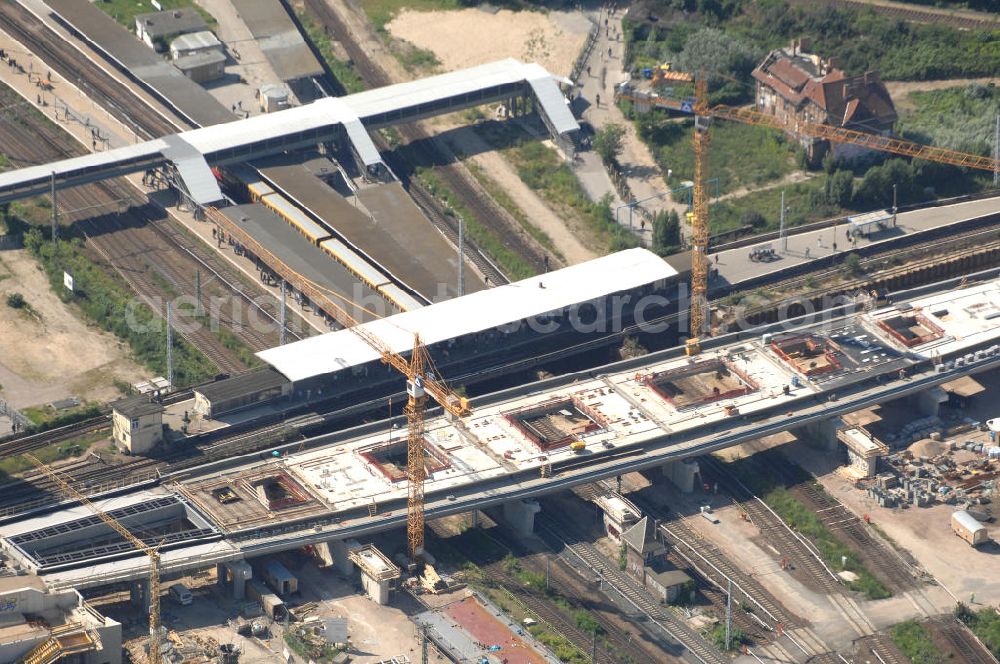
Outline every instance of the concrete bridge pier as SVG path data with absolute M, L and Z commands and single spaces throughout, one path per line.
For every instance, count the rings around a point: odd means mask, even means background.
M 824 451 L 831 452 L 836 450 L 838 444 L 837 431 L 843 423 L 838 417 L 809 423 L 793 431 L 796 436 L 810 446 Z
M 914 408 L 924 417 L 939 416 L 940 405 L 948 402 L 948 394 L 940 386 L 936 386 L 908 397 Z
M 480 511 L 477 509 L 473 509 L 471 513 L 471 527 L 476 528 L 480 527 Z
M 509 502 L 503 504 L 503 516 L 505 521 L 517 532 L 522 535 L 528 535 L 533 534 L 535 515 L 541 511 L 540 503 L 533 499 L 527 499 L 525 500 L 517 500 Z
M 333 540 L 328 543 L 329 550 L 332 556 L 332 563 L 336 571 L 340 574 L 346 577 L 350 577 L 354 571 L 354 565 L 349 556 L 350 551 L 361 547 L 360 543 L 356 540 Z
M 240 600 L 245 598 L 245 589 L 247 581 L 252 580 L 252 567 L 245 560 L 236 560 L 216 564 L 217 584 L 223 592 L 227 593 L 234 599 Z
M 700 467 L 697 460 L 689 458 L 678 461 L 667 462 L 661 466 L 662 474 L 680 489 L 682 493 L 689 494 L 693 492 L 701 483 Z

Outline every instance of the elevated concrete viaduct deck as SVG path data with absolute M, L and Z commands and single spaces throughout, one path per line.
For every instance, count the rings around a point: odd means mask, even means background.
M 656 467 L 783 431 L 806 428 L 818 432 L 833 417 L 886 401 L 921 395 L 946 381 L 1000 367 L 1000 279 L 974 286 L 930 295 L 868 313 L 845 313 L 827 322 L 758 330 L 707 341 L 701 355 L 692 358 L 675 349 L 588 372 L 536 383 L 479 400 L 472 415 L 457 423 L 442 417 L 428 420 L 424 438 L 434 449 L 435 461 L 426 481 L 428 519 L 526 499 L 628 472 Z M 166 574 L 218 562 L 369 535 L 404 525 L 407 484 L 372 468 L 371 453 L 393 436 L 387 423 L 381 422 L 316 438 L 317 447 L 300 452 L 297 442 L 283 456 L 264 460 L 253 454 L 164 479 L 163 485 L 145 494 L 110 499 L 108 506 L 171 494 L 192 505 L 223 534 L 223 540 L 166 551 L 162 565 Z M 680 410 L 656 392 L 647 377 L 682 368 L 688 373 L 719 366 L 719 362 L 731 364 L 758 387 L 755 391 Z M 145 576 L 147 563 L 139 556 L 113 563 L 93 559 L 76 568 L 56 570 L 41 577 L 53 587 L 88 587 Z M 81 518 L 81 506 L 0 525 L 0 545 L 14 557 L 17 538 Z M 561 418 L 569 418 L 583 450 L 554 446 L 542 449 L 510 420 L 527 411 L 536 419 L 552 413 L 539 435 L 558 437 Z M 897 317 L 916 313 L 941 330 L 934 338 L 908 346 L 882 333 Z M 236 499 L 223 490 L 227 483 L 235 487 L 247 481 L 241 514 L 266 511 L 271 515 L 266 521 L 225 519 Z M 839 368 L 811 376 L 796 353 L 829 353 Z M 808 349 L 780 339 L 813 339 Z M 573 413 L 585 413 L 592 423 L 583 427 Z M 255 497 L 253 487 L 272 486 Z

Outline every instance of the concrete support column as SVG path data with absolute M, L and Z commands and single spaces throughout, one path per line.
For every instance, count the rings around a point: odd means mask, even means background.
M 939 416 L 940 404 L 948 402 L 948 395 L 941 387 L 937 386 L 918 393 L 910 397 L 911 402 L 915 408 L 922 416 L 926 417 Z
M 386 605 L 389 603 L 390 589 L 390 581 L 386 580 L 380 581 L 371 577 L 364 573 L 361 574 L 362 584 L 366 593 L 375 604 Z
M 357 541 L 331 540 L 328 545 L 332 557 L 332 563 L 336 571 L 343 576 L 350 577 L 353 573 L 354 569 L 354 565 L 348 556 L 348 551 L 358 545 Z
M 661 467 L 663 475 L 667 478 L 684 493 L 688 494 L 693 492 L 700 481 L 700 467 L 698 463 L 695 459 L 684 459 L 679 461 L 675 461 L 664 463 Z
M 525 500 L 517 500 L 509 502 L 503 504 L 503 514 L 505 521 L 521 535 L 529 535 L 533 533 L 535 515 L 541 511 L 541 507 L 537 501 L 532 499 Z
M 231 592 L 234 599 L 241 600 L 245 598 L 246 594 L 246 583 L 251 580 L 253 575 L 252 568 L 249 563 L 244 560 L 231 561 L 226 563 L 227 570 L 231 579 Z
M 149 589 L 149 583 L 148 579 L 142 578 L 131 581 L 129 586 L 130 596 L 130 603 L 142 611 L 148 613 L 150 604 Z
M 216 573 L 217 577 L 216 584 L 220 590 L 225 593 L 227 591 L 228 581 L 228 571 L 225 563 L 216 563 Z
M 471 514 L 471 527 L 476 528 L 480 527 L 480 513 L 478 509 L 474 509 Z
M 817 421 L 806 425 L 794 431 L 795 435 L 801 440 L 805 441 L 807 445 L 825 451 L 832 451 L 836 450 L 838 443 L 836 432 L 841 421 L 838 417 L 833 419 Z

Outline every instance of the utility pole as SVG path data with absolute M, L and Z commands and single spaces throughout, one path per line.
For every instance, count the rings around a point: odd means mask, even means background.
M 279 345 L 284 345 L 286 342 L 286 332 L 287 322 L 286 318 L 287 314 L 286 293 L 286 281 L 282 278 L 281 285 L 281 298 L 279 322 L 280 327 L 279 336 Z M 390 402 L 390 409 L 391 407 L 391 400 Z
M 195 314 L 196 318 L 200 318 L 202 316 L 201 293 L 201 280 L 200 269 L 196 269 L 195 280 L 195 296 L 196 300 L 195 305 Z
M 897 217 L 896 219 L 897 211 L 897 186 L 894 182 L 893 187 L 893 196 L 892 219 L 892 224 L 895 228 L 897 221 Z
M 780 193 L 779 224 L 779 237 L 781 241 L 781 252 L 787 251 L 787 239 L 785 231 L 785 192 L 783 189 Z
M 172 358 L 172 345 L 173 339 L 171 315 L 171 305 L 169 301 L 166 304 L 166 355 L 167 373 L 168 389 L 172 389 L 174 381 Z
M 596 664 L 597 646 L 597 629 L 595 628 L 592 635 L 592 647 L 591 660 L 593 664 Z
M 993 154 L 995 162 L 994 170 L 993 179 L 993 184 L 994 188 L 1000 187 L 1000 114 L 998 114 L 996 118 L 994 142 L 994 149 Z
M 457 288 L 459 297 L 464 296 L 464 220 L 459 215 L 458 220 L 458 275 Z
M 726 650 L 730 650 L 731 646 L 731 634 L 732 612 L 731 602 L 732 598 L 732 581 L 730 577 L 728 580 L 726 612 L 726 632 L 725 634 Z
M 52 171 L 50 178 L 50 194 L 52 210 L 51 213 L 51 221 L 52 227 L 51 231 L 53 251 L 53 255 L 54 257 L 57 247 L 57 240 L 58 234 L 57 230 L 58 226 L 58 217 L 56 191 L 55 171 Z
M 551 558 L 546 556 L 546 565 L 545 584 L 546 590 L 549 590 L 550 582 L 550 572 Z

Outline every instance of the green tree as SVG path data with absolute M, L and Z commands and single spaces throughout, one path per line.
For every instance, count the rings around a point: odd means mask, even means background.
M 740 216 L 740 224 L 744 226 L 750 225 L 755 229 L 762 229 L 766 224 L 766 219 L 760 212 L 755 209 L 748 209 Z
M 6 302 L 9 307 L 16 309 L 20 309 L 24 307 L 26 303 L 24 298 L 22 294 L 15 292 L 9 294 L 6 299 Z
M 611 123 L 604 126 L 596 132 L 593 142 L 593 146 L 595 150 L 605 164 L 610 164 L 616 161 L 623 149 L 623 142 L 625 133 L 625 129 L 622 125 L 615 123 Z
M 915 201 L 919 192 L 919 188 L 912 165 L 901 159 L 889 159 L 884 164 L 870 168 L 855 190 L 853 196 L 854 202 L 861 205 L 885 207 L 891 205 L 893 200 L 893 185 L 897 187 L 899 204 Z
M 827 176 L 825 186 L 826 199 L 829 204 L 841 207 L 847 207 L 851 202 L 853 194 L 853 175 L 850 171 L 844 170 L 837 170 L 831 175 Z
M 844 260 L 844 265 L 849 274 L 857 276 L 863 273 L 859 256 L 854 253 L 849 253 Z
M 745 81 L 759 60 L 757 51 L 742 39 L 716 28 L 705 28 L 690 35 L 685 42 L 683 51 L 677 57 L 678 70 L 694 73 L 702 71 L 709 75 L 711 82 L 716 83 L 721 78 L 731 77 Z
M 676 252 L 680 245 L 680 221 L 676 210 L 657 212 L 653 218 L 652 229 L 652 250 L 661 256 Z

